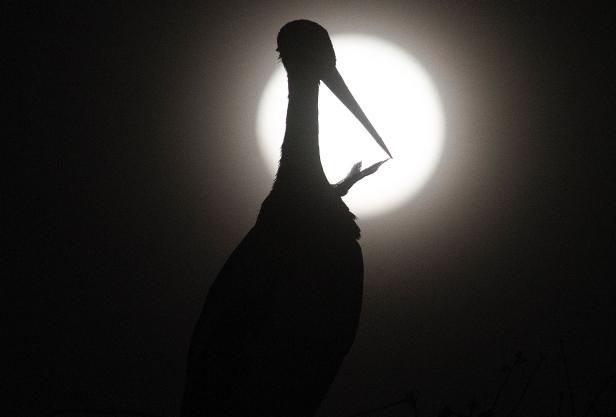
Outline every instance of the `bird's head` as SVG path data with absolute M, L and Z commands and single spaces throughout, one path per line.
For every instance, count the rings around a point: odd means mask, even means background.
M 334 49 L 328 33 L 323 27 L 318 24 L 308 20 L 295 20 L 284 25 L 279 32 L 277 39 L 278 51 L 283 64 L 288 73 L 307 77 L 311 76 L 320 79 L 325 74 L 335 68 L 336 59 Z
M 285 68 L 290 75 L 323 81 L 328 87 L 356 117 L 369 132 L 382 149 L 391 157 L 392 156 L 380 136 L 376 131 L 349 90 L 340 74 L 336 68 L 336 57 L 332 43 L 328 33 L 323 27 L 316 23 L 308 20 L 295 20 L 284 25 L 277 35 L 278 52 Z

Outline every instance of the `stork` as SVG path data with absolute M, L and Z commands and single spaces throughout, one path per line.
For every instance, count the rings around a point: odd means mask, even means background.
M 376 171 L 383 161 L 363 170 L 356 164 L 345 180 L 331 186 L 321 166 L 318 138 L 318 104 L 319 84 L 322 80 L 367 129 L 385 152 L 391 157 L 388 149 L 351 94 L 337 70 L 335 53 L 327 31 L 315 22 L 297 19 L 284 25 L 277 35 L 278 52 L 288 75 L 289 98 L 284 139 L 278 171 L 271 191 L 262 204 L 256 223 L 229 257 L 209 290 L 202 312 L 195 327 L 188 356 L 186 382 L 182 408 L 182 417 L 256 416 L 271 417 L 309 417 L 316 413 L 355 337 L 361 308 L 363 284 L 363 257 L 358 241 L 361 234 L 354 217 L 341 198 L 356 181 Z

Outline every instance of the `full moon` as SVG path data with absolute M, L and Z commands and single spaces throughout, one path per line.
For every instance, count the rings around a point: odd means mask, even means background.
M 372 217 L 399 207 L 419 192 L 435 170 L 443 148 L 444 120 L 441 102 L 429 75 L 419 62 L 398 45 L 376 38 L 358 34 L 341 34 L 331 36 L 337 60 L 336 66 L 350 90 L 392 153 L 393 159 L 387 162 L 375 173 L 359 181 L 343 199 L 352 211 L 360 217 Z M 363 168 L 388 157 L 361 124 L 322 82 L 319 97 L 319 142 L 321 159 L 325 173 L 330 183 L 334 184 L 343 179 L 354 164 L 362 160 Z M 288 89 L 285 69 L 281 64 L 271 76 L 262 93 L 258 109 L 256 130 L 260 149 L 265 163 L 270 171 L 275 174 L 280 156 L 280 148 L 284 137 Z

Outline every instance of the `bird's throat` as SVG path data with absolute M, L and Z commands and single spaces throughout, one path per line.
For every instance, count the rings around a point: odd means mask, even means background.
M 318 122 L 318 110 L 319 78 L 288 74 L 289 98 L 286 122 L 286 129 L 283 144 L 281 150 L 281 157 L 275 187 L 283 187 L 290 186 L 294 188 L 321 186 L 329 185 L 324 174 L 320 158 L 318 136 L 319 131 Z

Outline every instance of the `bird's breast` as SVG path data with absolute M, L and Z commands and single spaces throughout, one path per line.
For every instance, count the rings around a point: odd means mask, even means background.
M 311 240 L 319 242 L 325 239 L 341 243 L 359 240 L 360 236 L 360 229 L 356 223 L 354 215 L 338 195 L 329 186 L 319 193 L 303 193 L 299 190 L 282 193 L 275 189 L 270 193 L 263 203 L 255 227 L 265 229 L 276 230 L 278 235 L 282 238 L 291 241 L 305 242 Z

